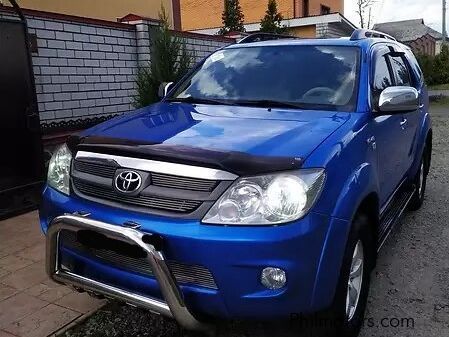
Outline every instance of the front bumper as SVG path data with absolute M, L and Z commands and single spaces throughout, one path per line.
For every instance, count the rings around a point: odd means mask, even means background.
M 346 221 L 335 219 L 319 214 L 311 213 L 299 221 L 283 226 L 230 227 L 205 225 L 197 221 L 162 218 L 118 209 L 86 201 L 73 196 L 67 197 L 50 188 L 45 188 L 40 216 L 42 228 L 46 232 L 51 243 L 59 227 L 66 222 L 67 218 L 54 219 L 64 214 L 78 212 L 90 213 L 88 223 L 107 224 L 99 226 L 128 241 L 129 228 L 119 226 L 128 221 L 138 222 L 141 226 L 137 234 L 133 232 L 133 239 L 149 233 L 159 235 L 165 239 L 164 254 L 145 244 L 145 250 L 154 260 L 150 263 L 160 269 L 158 277 L 148 277 L 108 265 L 68 250 L 62 250 L 62 257 L 78 264 L 83 273 L 79 276 L 105 284 L 108 289 L 100 291 L 97 287 L 91 291 L 100 292 L 175 318 L 183 325 L 199 329 L 205 328 L 194 317 L 211 317 L 241 319 L 264 319 L 288 317 L 293 314 L 312 312 L 326 308 L 332 301 L 338 277 L 348 227 Z M 219 289 L 208 289 L 192 284 L 176 284 L 160 263 L 164 258 L 188 264 L 205 266 L 213 275 Z M 282 268 L 287 272 L 287 283 L 285 287 L 275 290 L 265 289 L 260 282 L 260 271 L 267 266 Z M 76 285 L 80 278 L 57 279 L 62 275 L 55 266 L 57 253 L 54 248 L 49 251 L 49 274 L 57 280 Z M 86 218 L 72 217 L 70 221 L 74 220 L 76 225 L 85 226 Z M 116 288 L 113 294 L 105 292 L 110 288 Z M 174 314 L 182 308 L 181 318 Z
M 49 276 L 57 282 L 68 283 L 85 289 L 116 298 L 124 301 L 173 318 L 186 329 L 193 330 L 208 330 L 206 325 L 197 321 L 187 308 L 181 293 L 165 262 L 162 252 L 156 250 L 154 246 L 143 241 L 145 234 L 131 228 L 123 228 L 77 215 L 64 215 L 53 219 L 47 233 L 46 248 L 46 270 Z M 61 230 L 77 231 L 82 230 L 92 230 L 117 240 L 138 245 L 147 253 L 147 258 L 152 268 L 153 273 L 157 280 L 165 302 L 152 298 L 139 295 L 74 273 L 60 268 L 58 236 Z

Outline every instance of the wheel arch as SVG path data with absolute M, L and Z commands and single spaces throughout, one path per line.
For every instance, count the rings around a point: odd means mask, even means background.
M 342 222 L 333 222 L 328 231 L 326 241 L 323 246 L 321 259 L 315 280 L 314 293 L 312 297 L 312 308 L 323 308 L 331 303 L 334 298 L 341 269 L 344 254 L 352 224 L 355 218 L 361 213 L 365 214 L 368 219 L 368 225 L 372 232 L 373 239 L 372 244 L 369 248 L 372 258 L 370 267 L 374 269 L 377 256 L 378 229 L 380 222 L 379 214 L 380 206 L 379 196 L 374 188 L 368 191 L 360 186 L 358 201 L 354 195 L 352 205 L 356 205 L 353 209 L 352 216 L 344 222 L 344 226 Z M 323 298 L 322 294 L 318 294 L 317 292 L 327 286 L 331 286 L 326 291 L 328 298 Z M 328 281 L 329 275 L 335 275 L 337 276 L 332 285 Z M 337 247 L 334 243 L 339 240 L 342 243 Z M 330 272 L 326 268 L 333 268 L 337 269 Z M 333 260 L 333 263 L 328 262 Z
M 353 195 L 353 209 L 351 217 L 346 220 L 336 221 L 332 221 L 327 234 L 326 241 L 323 246 L 321 258 L 318 269 L 316 273 L 314 291 L 312 298 L 312 308 L 319 308 L 323 309 L 332 303 L 336 291 L 344 254 L 353 222 L 357 215 L 361 213 L 365 214 L 368 220 L 368 225 L 372 232 L 372 245 L 368 248 L 372 257 L 370 267 L 374 268 L 376 264 L 377 256 L 378 231 L 380 223 L 379 214 L 380 205 L 379 196 L 376 190 L 372 189 L 367 192 L 360 185 L 360 198 L 356 201 Z M 328 298 L 323 298 L 323 289 Z M 332 279 L 332 283 L 328 281 Z
M 380 203 L 378 194 L 375 192 L 371 192 L 363 199 L 357 209 L 356 214 L 363 214 L 367 217 L 368 223 L 369 228 L 373 239 L 372 244 L 369 248 L 370 253 L 372 258 L 371 261 L 372 263 L 370 267 L 373 268 L 375 267 L 377 258 L 377 251 L 379 239 L 378 237 L 380 222 Z

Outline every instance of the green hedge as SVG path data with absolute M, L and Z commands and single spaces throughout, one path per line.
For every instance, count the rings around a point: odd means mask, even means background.
M 444 84 L 449 83 L 449 49 L 448 45 L 443 45 L 442 48 L 441 53 L 435 56 L 424 55 L 422 54 L 417 56 L 418 61 L 424 74 L 425 80 L 428 85 L 433 85 Z

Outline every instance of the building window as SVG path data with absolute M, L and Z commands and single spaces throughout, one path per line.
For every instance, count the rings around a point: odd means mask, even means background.
M 321 5 L 320 10 L 321 15 L 325 15 L 330 14 L 330 7 L 323 5 Z
M 309 0 L 303 0 L 303 17 L 305 17 L 309 16 Z

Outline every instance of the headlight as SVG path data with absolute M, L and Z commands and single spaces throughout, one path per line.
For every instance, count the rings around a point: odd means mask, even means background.
M 215 203 L 203 219 L 203 223 L 234 225 L 270 225 L 283 223 L 299 219 L 309 211 L 318 197 L 324 184 L 325 176 L 324 169 L 306 169 L 302 170 L 250 177 L 239 178 L 231 186 Z
M 71 163 L 72 155 L 65 143 L 57 149 L 53 154 L 50 160 L 49 164 L 47 180 L 48 185 L 63 193 L 68 195 L 69 193 L 70 167 Z

